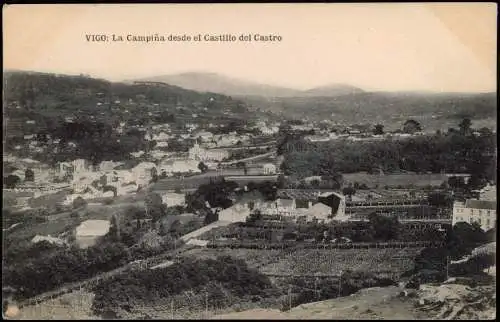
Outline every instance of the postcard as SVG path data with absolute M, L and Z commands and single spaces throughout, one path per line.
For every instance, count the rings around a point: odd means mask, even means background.
M 3 188 L 2 192 L 3 244 L 3 316 L 7 319 L 423 319 L 496 319 L 497 139 L 497 7 L 495 3 L 456 3 L 172 4 L 8 4 L 3 7 Z

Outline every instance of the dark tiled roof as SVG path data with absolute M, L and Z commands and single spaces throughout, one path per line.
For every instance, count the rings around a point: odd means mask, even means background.
M 289 199 L 314 200 L 317 200 L 318 195 L 320 194 L 320 190 L 306 189 L 281 189 L 277 191 L 278 198 Z
M 477 200 L 471 199 L 467 199 L 465 204 L 466 208 L 481 209 L 497 210 L 496 209 L 496 202 L 494 201 Z

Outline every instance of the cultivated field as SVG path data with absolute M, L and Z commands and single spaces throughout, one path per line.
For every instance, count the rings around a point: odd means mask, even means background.
M 419 248 L 395 248 L 391 249 L 335 249 L 329 250 L 313 249 L 290 251 L 285 251 L 274 261 L 259 268 L 264 274 L 278 275 L 337 275 L 346 270 L 376 273 L 401 273 L 412 268 L 415 255 L 422 249 Z
M 293 250 L 267 249 L 195 249 L 182 253 L 181 256 L 194 256 L 198 258 L 215 258 L 219 256 L 231 256 L 245 260 L 250 267 L 258 268 L 262 273 L 270 275 L 339 275 L 341 270 L 362 271 L 366 272 L 399 274 L 412 268 L 414 258 L 421 249 L 419 246 L 414 248 L 360 249 L 297 249 Z
M 440 174 L 393 174 L 379 175 L 363 173 L 350 173 L 348 174 L 343 174 L 344 181 L 353 183 L 356 182 L 360 184 L 366 184 L 369 188 L 374 188 L 377 184 L 380 189 L 386 186 L 391 187 L 413 185 L 417 187 L 421 187 L 430 185 L 434 186 L 438 186 L 448 178 Z

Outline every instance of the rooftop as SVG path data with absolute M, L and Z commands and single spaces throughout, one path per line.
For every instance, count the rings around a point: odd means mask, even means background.
M 76 229 L 76 234 L 79 236 L 102 236 L 108 233 L 108 232 L 110 228 L 110 221 L 106 220 L 89 220 L 82 222 Z
M 466 199 L 465 207 L 468 208 L 479 209 L 483 209 L 496 210 L 496 203 L 495 201 L 477 200 L 472 199 L 468 199 L 467 201 Z

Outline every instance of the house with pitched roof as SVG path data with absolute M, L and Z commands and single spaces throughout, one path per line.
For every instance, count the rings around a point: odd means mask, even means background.
M 496 228 L 497 222 L 497 212 L 496 210 L 497 206 L 496 201 L 486 200 L 480 200 L 468 199 L 464 202 L 454 202 L 453 208 L 453 212 L 452 223 L 454 225 L 459 222 L 476 223 L 480 225 L 482 229 L 486 231 L 493 228 Z

